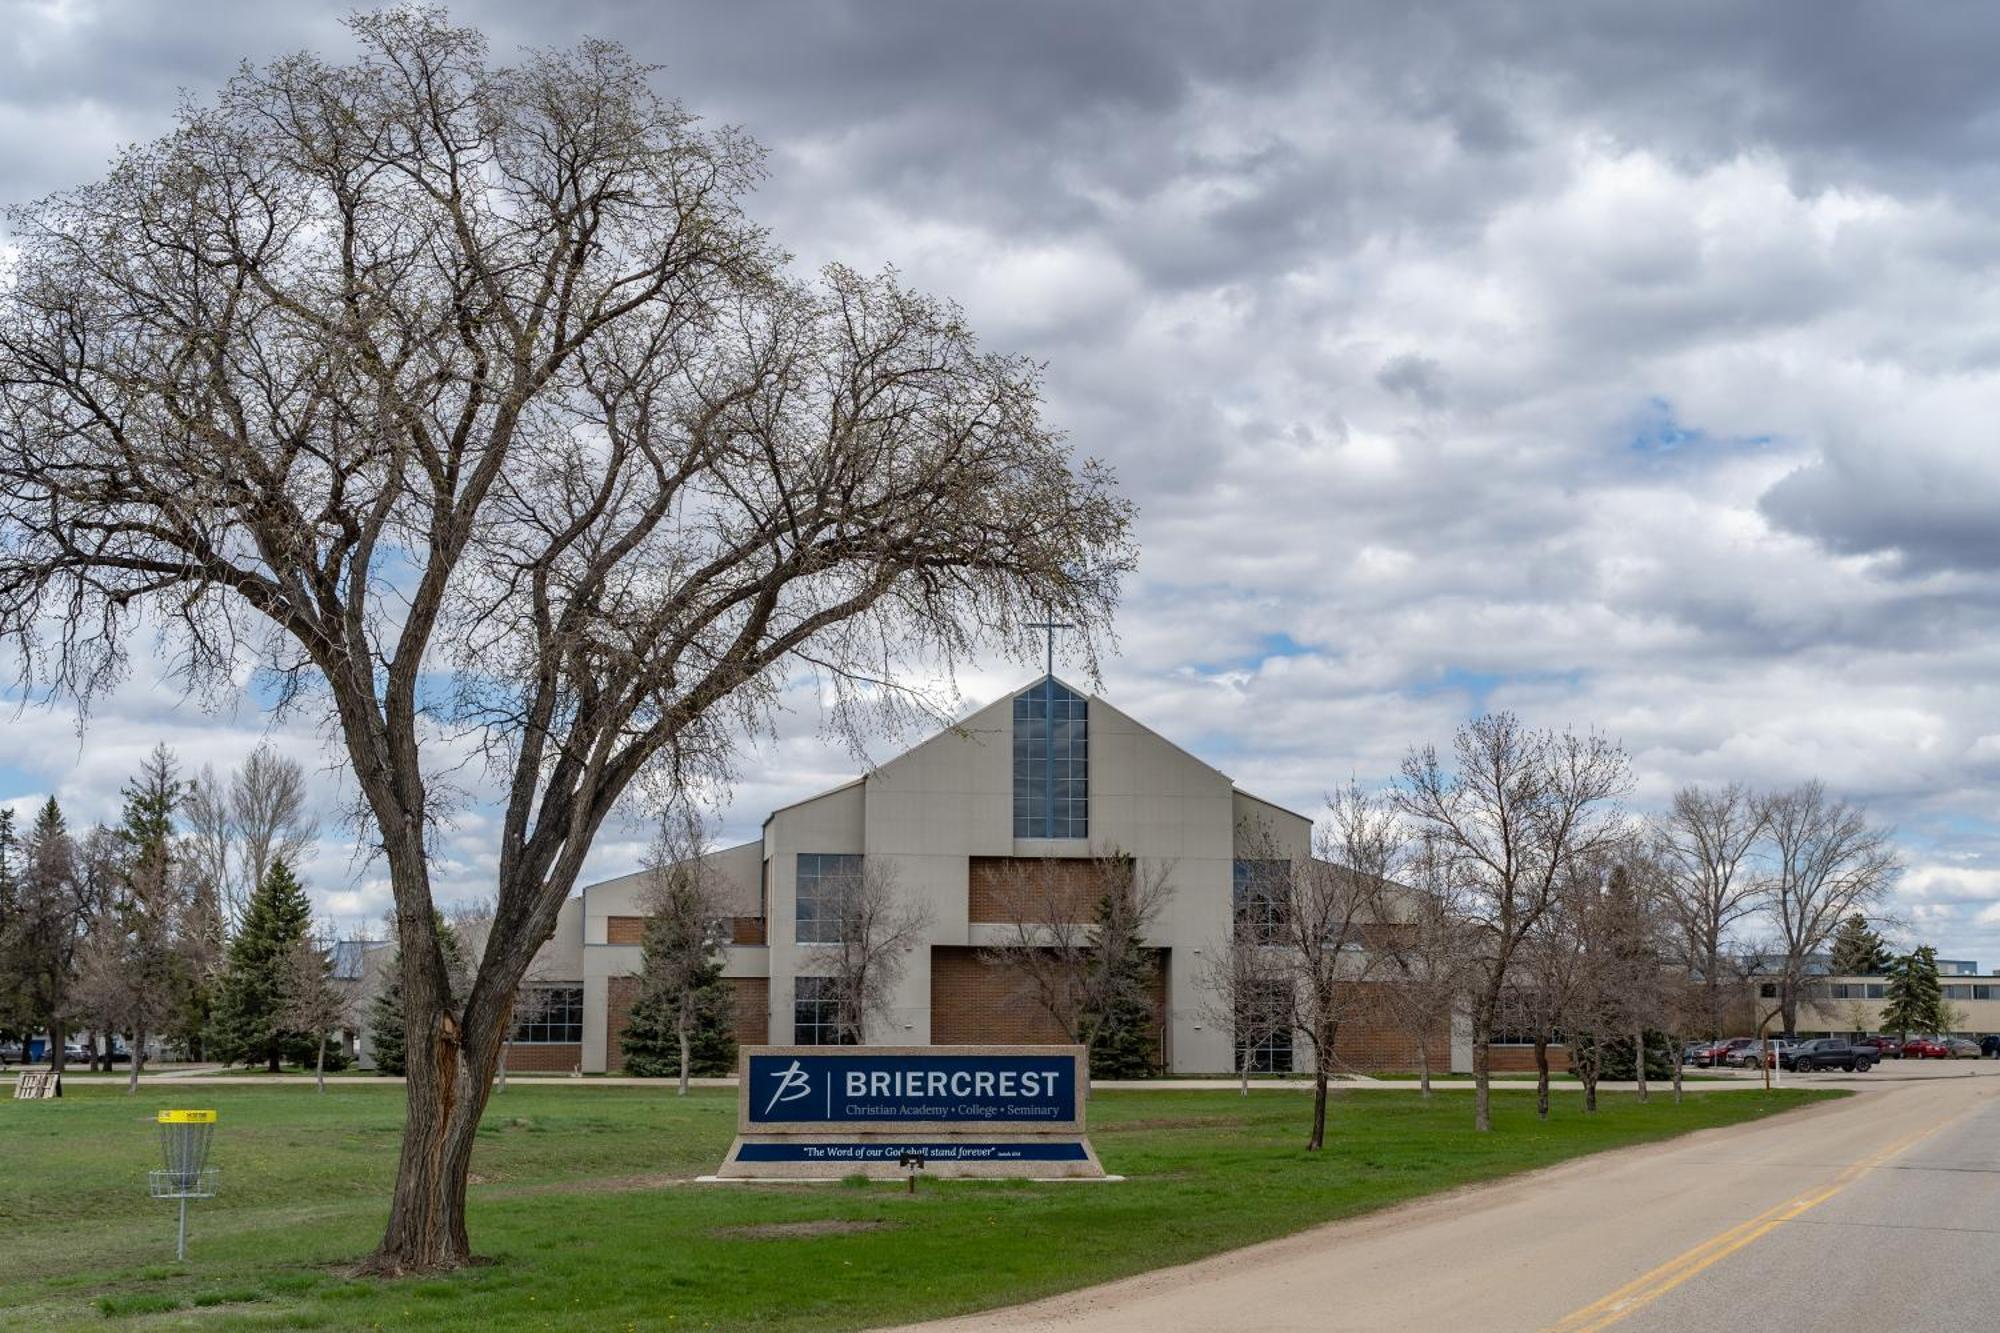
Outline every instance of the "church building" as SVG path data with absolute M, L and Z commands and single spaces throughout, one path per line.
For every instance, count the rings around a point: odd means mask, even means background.
M 1018 938 L 1019 903 L 1006 892 L 1027 867 L 1072 862 L 1080 873 L 1113 851 L 1170 887 L 1145 934 L 1157 957 L 1152 1044 L 1162 1073 L 1221 1073 L 1236 1065 L 1235 1035 L 1200 987 L 1203 957 L 1226 942 L 1259 858 L 1305 858 L 1311 846 L 1311 818 L 1236 788 L 1231 779 L 1110 704 L 1048 674 L 846 784 L 770 812 L 757 840 L 711 852 L 704 860 L 730 896 L 735 915 L 724 961 L 743 1044 L 815 1044 L 835 1040 L 834 1009 L 820 967 L 829 893 L 870 867 L 924 923 L 886 1006 L 868 1019 L 867 1043 L 901 1045 L 1062 1041 L 1063 1034 L 1020 976 L 983 952 Z M 509 1061 L 512 1068 L 615 1073 L 621 1066 L 620 1035 L 638 989 L 646 875 L 641 872 L 590 885 L 567 905 L 538 973 L 547 992 L 530 1028 L 516 1034 Z M 1364 1004 L 1343 1030 L 1341 1064 L 1354 1069 L 1414 1068 L 1416 1044 Z M 1255 1067 L 1280 1071 L 1307 1067 L 1308 1051 L 1282 1035 L 1253 1051 Z M 1440 1058 L 1451 1042 L 1437 1033 L 1431 1048 Z

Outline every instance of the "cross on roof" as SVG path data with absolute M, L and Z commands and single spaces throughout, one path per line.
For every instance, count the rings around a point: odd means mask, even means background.
M 1074 628 L 1075 626 L 1067 622 L 1029 622 L 1025 627 L 1029 629 L 1046 631 L 1048 639 L 1046 673 L 1053 677 L 1053 648 L 1055 636 L 1058 631 Z

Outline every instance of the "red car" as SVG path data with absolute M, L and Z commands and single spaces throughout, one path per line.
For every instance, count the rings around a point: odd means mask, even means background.
M 1904 1055 L 1904 1046 L 1893 1037 L 1883 1035 L 1860 1038 L 1854 1041 L 1853 1045 L 1872 1047 L 1877 1053 L 1877 1059 L 1900 1058 Z
M 1717 1042 L 1695 1054 L 1692 1063 L 1701 1068 L 1721 1067 L 1731 1062 L 1731 1057 L 1744 1050 L 1757 1044 L 1754 1038 L 1741 1037 Z
M 1928 1058 L 1947 1059 L 1952 1058 L 1952 1053 L 1948 1045 L 1936 1039 L 1925 1037 L 1912 1037 L 1903 1043 L 1902 1052 L 1906 1058 Z

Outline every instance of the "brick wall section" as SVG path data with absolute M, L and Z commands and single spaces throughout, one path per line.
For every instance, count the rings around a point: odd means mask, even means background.
M 507 1069 L 511 1072 L 571 1073 L 581 1065 L 582 1045 L 575 1043 L 533 1044 L 510 1043 L 507 1054 Z
M 1509 1045 L 1489 1047 L 1489 1070 L 1495 1072 L 1534 1072 L 1536 1067 L 1534 1047 Z M 1551 1070 L 1555 1072 L 1566 1072 L 1569 1068 L 1567 1047 L 1552 1045 L 1549 1049 L 1549 1061 Z
M 736 1038 L 740 1045 L 764 1045 L 770 1043 L 769 979 L 762 977 L 732 978 Z
M 1008 924 L 1015 920 L 1014 904 L 1028 905 L 1031 919 L 1087 921 L 1093 917 L 1097 900 L 1103 890 L 1098 880 L 1099 863 L 1093 858 L 1026 858 L 975 856 L 968 859 L 968 920 L 973 923 Z M 1046 904 L 1054 904 L 1057 910 L 1048 912 Z
M 606 919 L 606 943 L 613 945 L 642 945 L 647 918 L 640 916 L 611 916 Z M 731 943 L 737 945 L 760 946 L 768 943 L 764 918 L 752 916 L 738 916 L 730 919 Z
M 1385 989 L 1378 983 L 1357 982 L 1335 1042 L 1335 1068 L 1363 1072 L 1416 1070 L 1420 1062 L 1415 1037 L 1399 1023 L 1388 1003 Z M 1434 1074 L 1448 1070 L 1451 1058 L 1449 1022 L 1441 1023 L 1429 1039 L 1429 1057 Z M 1308 1054 L 1301 1038 L 1295 1038 L 1295 1047 L 1302 1057 Z
M 767 978 L 726 978 L 733 991 L 736 1038 L 740 1045 L 768 1045 L 769 1013 L 769 982 Z M 639 992 L 639 978 L 630 975 L 610 978 L 607 987 L 607 1029 L 606 1068 L 608 1072 L 619 1072 L 625 1067 L 621 1041 Z
M 931 949 L 931 1041 L 935 1044 L 1061 1044 L 1068 1040 L 1058 1024 L 1035 999 L 1032 985 L 1014 969 L 982 960 L 975 948 L 938 946 Z M 1154 969 L 1152 1003 L 1157 1031 L 1164 1031 L 1166 1020 L 1167 972 L 1164 965 Z

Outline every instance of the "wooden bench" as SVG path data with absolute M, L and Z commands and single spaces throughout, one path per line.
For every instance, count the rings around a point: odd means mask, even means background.
M 13 1095 L 15 1100 L 55 1099 L 62 1095 L 60 1074 L 53 1071 L 42 1070 L 38 1071 L 22 1071 L 18 1076 Z

